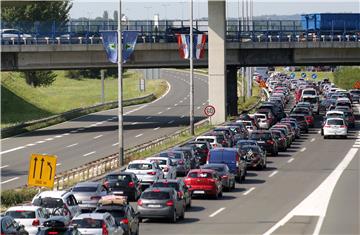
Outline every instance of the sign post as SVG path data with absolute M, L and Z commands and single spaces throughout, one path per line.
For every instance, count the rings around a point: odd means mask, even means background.
M 211 117 L 215 114 L 215 110 L 216 111 L 214 106 L 210 105 L 209 105 L 205 107 L 204 110 L 204 114 L 208 117 L 210 118 L 210 125 L 212 125 Z
M 54 185 L 54 180 L 55 176 L 56 168 L 57 157 L 55 156 L 50 155 L 32 154 L 30 160 L 28 175 L 28 185 L 33 186 L 42 187 L 46 187 L 52 189 Z

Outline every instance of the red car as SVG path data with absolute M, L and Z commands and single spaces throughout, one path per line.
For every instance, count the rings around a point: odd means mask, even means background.
M 192 196 L 212 196 L 216 198 L 217 198 L 222 196 L 222 182 L 220 177 L 216 172 L 216 171 L 209 169 L 194 169 L 189 172 L 184 181 L 186 185 L 187 185 Z

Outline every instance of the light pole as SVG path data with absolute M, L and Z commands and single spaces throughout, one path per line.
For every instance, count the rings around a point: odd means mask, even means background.
M 124 166 L 124 150 L 123 129 L 123 94 L 122 89 L 123 85 L 122 76 L 122 31 L 121 20 L 122 16 L 121 5 L 121 0 L 119 0 L 119 6 L 118 13 L 119 11 L 118 24 L 118 31 L 117 29 L 118 35 L 118 46 L 117 50 L 118 54 L 118 130 L 119 152 L 119 156 L 120 166 Z
M 193 63 L 193 0 L 190 0 L 190 134 L 193 135 L 195 134 L 194 125 L 194 82 Z

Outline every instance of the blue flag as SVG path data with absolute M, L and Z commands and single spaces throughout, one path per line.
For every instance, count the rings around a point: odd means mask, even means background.
M 101 32 L 103 44 L 107 54 L 108 60 L 113 63 L 117 63 L 118 59 L 117 35 L 117 31 L 105 31 Z M 125 63 L 129 59 L 135 48 L 136 43 L 137 39 L 138 33 L 137 31 L 124 31 L 122 32 L 123 44 L 122 53 L 123 59 L 123 63 Z

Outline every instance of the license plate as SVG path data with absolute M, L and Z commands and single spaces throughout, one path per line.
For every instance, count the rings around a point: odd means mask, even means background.
M 203 191 L 193 191 L 193 194 L 205 194 L 205 192 Z
M 160 208 L 162 206 L 160 205 L 148 205 L 148 207 L 153 208 Z
M 262 144 L 266 142 L 264 141 L 258 141 L 258 143 Z
M 121 191 L 114 191 L 113 194 L 116 194 L 114 195 L 119 194 L 123 194 L 125 192 Z

